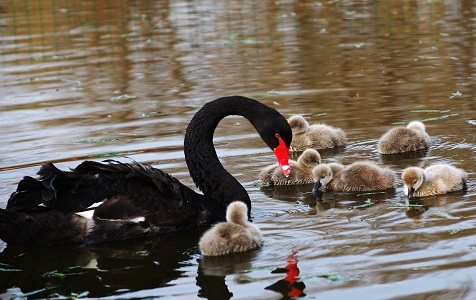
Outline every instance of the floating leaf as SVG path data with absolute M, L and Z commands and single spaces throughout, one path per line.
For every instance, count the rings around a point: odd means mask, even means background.
M 16 269 L 4 268 L 0 268 L 0 272 L 13 272 L 24 271 L 21 269 Z
M 44 277 L 49 277 L 64 278 L 65 276 L 65 274 L 64 273 L 60 273 L 56 270 L 48 272 L 47 272 L 41 275 Z
M 417 204 L 407 204 L 407 205 L 399 203 L 392 203 L 389 208 L 399 208 L 416 207 L 422 207 L 425 205 Z
M 459 91 L 457 91 L 451 94 L 453 95 L 449 97 L 451 98 L 458 97 L 460 97 L 462 96 L 462 93 Z
M 301 280 L 315 278 L 325 278 L 332 281 L 345 281 L 356 280 L 360 280 L 361 278 L 360 276 L 340 275 L 339 274 L 335 275 L 331 274 L 323 274 L 321 275 L 317 275 L 301 276 L 296 277 L 299 278 Z
M 15 296 L 13 299 L 27 298 L 27 297 L 43 292 L 48 290 L 51 289 L 58 287 L 59 286 L 53 286 L 55 287 L 44 288 L 37 290 L 26 293 L 19 295 Z
M 129 152 L 114 152 L 104 153 L 94 154 L 90 155 L 90 157 L 99 158 L 103 157 L 120 156 L 126 156 L 134 154 L 136 154 L 136 152 L 132 152 L 133 151 Z
M 455 234 L 459 232 L 459 229 L 454 229 L 450 230 L 446 230 L 445 232 L 449 233 L 451 235 Z
M 437 117 L 429 118 L 422 120 L 422 122 L 429 121 L 431 121 L 443 119 L 454 116 L 458 116 L 460 114 L 457 113 L 453 114 L 444 115 Z
M 364 196 L 368 195 L 381 194 L 385 194 L 385 192 L 365 192 L 367 193 L 362 193 L 355 195 L 358 196 Z
M 439 217 L 440 216 L 444 217 L 448 219 L 457 220 L 461 219 L 461 217 L 456 217 L 449 214 L 445 212 L 439 211 L 436 213 Z
M 122 94 L 124 95 L 120 95 L 115 97 L 111 97 L 110 100 L 114 102 L 122 100 L 131 99 L 133 99 L 137 97 L 135 96 L 131 96 L 127 94 Z
M 410 110 L 410 112 L 415 113 L 445 113 L 451 111 L 449 110 Z
M 371 199 L 367 199 L 364 204 L 354 206 L 350 206 L 350 209 L 364 208 L 370 206 L 374 204 Z

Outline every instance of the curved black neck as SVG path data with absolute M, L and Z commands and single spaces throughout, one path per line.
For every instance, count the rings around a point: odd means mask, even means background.
M 213 143 L 213 138 L 214 132 L 219 122 L 228 115 L 240 115 L 246 118 L 257 128 L 257 123 L 262 122 L 263 114 L 273 109 L 255 100 L 239 96 L 233 96 L 231 97 L 224 97 L 207 103 L 198 111 L 192 119 L 187 128 L 184 141 L 184 146 L 185 158 L 190 174 L 196 185 L 204 194 L 208 198 L 214 200 L 215 204 L 220 203 L 226 208 L 228 204 L 236 200 L 240 200 L 247 204 L 249 212 L 251 209 L 251 202 L 248 194 L 242 185 L 229 173 L 224 169 L 217 156 Z

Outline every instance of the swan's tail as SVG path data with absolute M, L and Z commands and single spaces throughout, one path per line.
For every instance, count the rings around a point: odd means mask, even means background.
M 89 174 L 84 174 L 74 171 L 62 171 L 57 168 L 51 163 L 44 163 L 37 174 L 41 176 L 38 180 L 27 176 L 22 179 L 19 183 L 16 192 L 12 193 L 7 203 L 7 209 L 13 211 L 28 211 L 36 208 L 41 204 L 46 207 L 53 207 L 66 212 L 71 212 L 84 210 L 92 204 L 103 199 L 106 196 L 100 187 L 99 177 Z

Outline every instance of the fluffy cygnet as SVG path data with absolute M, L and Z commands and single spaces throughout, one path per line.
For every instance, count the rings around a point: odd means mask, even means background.
M 467 173 L 460 169 L 447 164 L 434 164 L 423 169 L 419 167 L 410 167 L 405 169 L 402 174 L 402 178 L 404 183 L 404 194 L 410 198 L 415 197 L 422 197 L 434 195 L 443 194 L 454 191 L 465 189 L 466 185 Z
M 380 154 L 390 154 L 401 153 L 419 150 L 428 148 L 430 144 L 430 139 L 429 135 L 425 132 L 425 126 L 422 122 L 418 121 L 412 121 L 405 127 L 395 127 L 386 132 L 379 140 L 378 145 L 378 150 Z
M 311 149 L 306 149 L 300 156 L 297 161 L 289 160 L 289 164 L 291 168 L 290 174 L 286 177 L 281 170 L 278 164 L 274 164 L 265 168 L 260 172 L 259 176 L 259 180 L 265 184 L 276 185 L 290 185 L 307 184 L 313 182 L 312 177 L 312 168 L 321 163 L 321 159 L 320 155 L 317 150 Z
M 314 184 L 313 193 L 322 187 L 336 191 L 355 192 L 381 190 L 392 188 L 394 185 L 396 178 L 395 172 L 390 169 L 385 167 L 381 167 L 374 163 L 369 161 L 360 161 L 352 163 L 351 165 L 345 167 L 339 164 L 329 165 L 331 164 L 323 164 L 316 166 L 312 171 Z
M 287 120 L 292 129 L 293 137 L 290 148 L 291 151 L 303 151 L 306 149 L 327 149 L 345 145 L 347 141 L 346 135 L 343 130 L 324 124 L 309 125 L 305 118 L 300 115 L 294 115 Z
M 227 208 L 226 222 L 218 223 L 204 233 L 199 242 L 199 247 L 203 256 L 218 256 L 241 252 L 256 248 L 260 246 L 262 242 L 262 235 L 259 229 L 253 224 L 247 221 L 247 208 L 246 204 L 240 201 L 233 201 Z

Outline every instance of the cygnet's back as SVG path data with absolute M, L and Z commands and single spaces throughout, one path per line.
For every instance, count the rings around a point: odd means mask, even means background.
M 287 120 L 293 130 L 293 138 L 290 147 L 291 151 L 303 151 L 307 149 L 324 149 L 333 148 L 346 145 L 347 139 L 344 131 L 338 128 L 324 124 L 320 124 L 310 125 L 301 115 L 294 115 Z
M 300 156 L 297 161 L 290 160 L 289 164 L 291 168 L 291 171 L 287 177 L 284 175 L 277 164 L 272 165 L 267 167 L 260 172 L 259 176 L 259 180 L 265 184 L 276 185 L 289 185 L 308 184 L 313 182 L 312 177 L 312 168 L 321 163 L 321 159 L 320 155 L 317 150 L 311 149 L 307 149 Z
M 422 122 L 416 121 L 411 121 L 406 127 L 398 126 L 400 127 L 395 127 L 386 132 L 379 140 L 378 145 L 378 150 L 380 154 L 391 154 L 415 151 L 428 148 L 431 142 L 429 135 L 425 132 L 425 126 Z
M 415 197 L 422 197 L 448 193 L 454 191 L 461 190 L 466 188 L 467 173 L 461 169 L 452 166 L 447 164 L 435 164 L 423 169 L 419 167 L 410 167 L 405 169 L 402 174 L 402 178 L 404 183 L 404 194 L 410 198 Z
M 396 179 L 396 173 L 387 167 L 381 167 L 374 163 L 369 161 L 358 161 L 333 174 L 332 178 L 327 178 L 327 184 L 321 184 L 326 179 L 322 176 L 326 173 L 317 173 L 318 167 L 313 170 L 314 180 L 317 184 L 314 189 L 316 189 L 322 186 L 335 191 L 356 192 L 366 191 L 385 190 L 393 187 Z
M 199 242 L 199 247 L 202 255 L 209 256 L 218 256 L 247 251 L 259 247 L 262 241 L 262 235 L 259 229 L 253 224 L 247 221 L 247 208 L 246 204 L 240 201 L 233 201 L 227 208 L 227 222 L 217 223 L 203 235 Z

